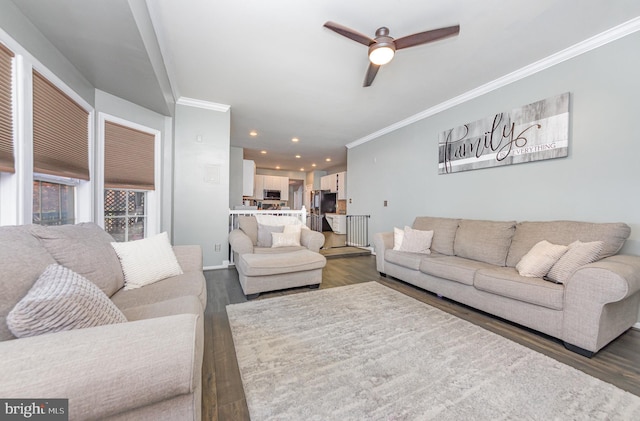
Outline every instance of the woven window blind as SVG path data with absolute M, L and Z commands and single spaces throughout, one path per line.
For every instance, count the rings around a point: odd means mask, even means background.
M 105 161 L 104 180 L 105 188 L 149 190 L 155 190 L 154 177 L 154 157 L 155 135 L 107 121 L 105 125 Z
M 12 66 L 14 54 L 8 49 L 4 45 L 0 44 L 0 172 L 15 172 L 14 158 L 13 153 L 13 124 L 12 101 Z
M 67 177 L 89 180 L 89 162 L 88 149 L 89 113 L 35 70 L 33 74 L 33 156 L 34 172 Z

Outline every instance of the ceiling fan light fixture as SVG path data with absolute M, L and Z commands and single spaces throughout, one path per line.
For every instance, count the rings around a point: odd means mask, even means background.
M 395 54 L 395 49 L 392 43 L 378 42 L 370 46 L 369 51 L 369 58 L 370 62 L 376 65 L 383 65 L 389 63 L 393 58 Z

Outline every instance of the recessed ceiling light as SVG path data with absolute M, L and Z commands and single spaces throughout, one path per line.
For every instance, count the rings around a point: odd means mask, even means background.
M 327 162 L 331 162 L 331 158 L 326 158 L 325 161 Z
M 299 138 L 295 137 L 294 137 L 290 140 L 295 143 L 295 142 L 299 142 Z
M 249 135 L 253 137 L 256 137 L 258 135 L 257 131 L 253 130 L 251 131 L 250 131 Z
M 262 150 L 261 153 L 262 154 L 267 154 L 267 151 L 266 150 Z
M 316 164 L 314 163 L 312 163 L 312 167 L 316 167 Z
M 302 157 L 299 155 L 295 155 L 295 159 L 296 158 L 298 159 Z
M 276 166 L 275 169 L 279 170 L 281 167 L 280 166 Z
M 304 171 L 304 168 L 300 168 L 300 171 Z

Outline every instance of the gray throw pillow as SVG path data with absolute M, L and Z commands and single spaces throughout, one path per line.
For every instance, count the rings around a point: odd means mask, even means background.
M 284 226 L 274 226 L 258 224 L 258 234 L 257 247 L 272 247 L 272 233 L 283 233 L 284 229 Z
M 126 322 L 126 317 L 107 296 L 103 291 L 90 281 L 71 270 L 57 264 L 50 264 L 36 281 L 25 297 L 20 300 L 7 316 L 7 324 L 13 335 L 19 338 L 33 336 L 67 330 Z

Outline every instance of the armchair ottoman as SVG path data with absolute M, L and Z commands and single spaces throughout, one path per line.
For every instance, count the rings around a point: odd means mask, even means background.
M 239 228 L 233 230 L 229 236 L 229 240 L 243 293 L 250 299 L 258 298 L 259 293 L 296 287 L 307 286 L 317 289 L 322 281 L 322 270 L 326 264 L 326 258 L 320 254 L 319 250 L 324 243 L 324 234 L 301 227 L 299 245 L 279 245 L 269 241 L 272 232 L 281 233 L 285 226 L 295 221 L 282 216 L 281 225 L 262 226 L 254 216 L 240 216 L 239 221 Z

